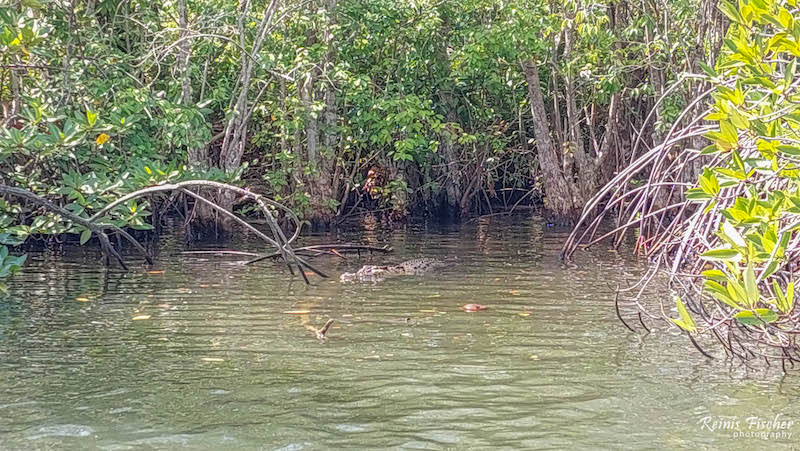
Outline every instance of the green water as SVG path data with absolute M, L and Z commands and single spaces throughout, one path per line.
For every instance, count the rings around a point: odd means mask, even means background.
M 394 232 L 359 231 L 333 236 L 303 237 L 302 243 L 352 241 L 395 246 L 395 254 L 358 258 L 317 257 L 316 264 L 335 276 L 308 287 L 276 263 L 244 267 L 231 257 L 181 255 L 182 246 L 167 239 L 161 242 L 156 268 L 133 265 L 131 272 L 105 271 L 97 264 L 95 251 L 71 250 L 64 255 L 32 254 L 25 272 L 10 280 L 10 296 L 0 301 L 0 449 L 372 449 L 381 448 L 436 449 L 794 449 L 800 425 L 790 426 L 791 438 L 734 437 L 734 430 L 704 428 L 702 418 L 738 417 L 740 432 L 748 432 L 747 417 L 800 421 L 800 374 L 786 376 L 779 370 L 748 370 L 735 363 L 704 360 L 676 331 L 636 336 L 621 326 L 613 311 L 613 285 L 635 280 L 643 270 L 634 259 L 600 249 L 579 255 L 577 269 L 563 270 L 554 262 L 566 232 L 551 230 L 534 219 L 484 220 L 453 227 L 413 226 Z M 420 256 L 454 259 L 452 267 L 428 277 L 387 280 L 378 284 L 341 284 L 337 275 L 366 263 L 396 262 Z M 311 330 L 330 318 L 336 319 L 326 342 L 319 342 Z M 467 302 L 489 305 L 489 310 L 467 314 L 458 308 Z M 253 243 L 231 243 L 230 248 L 253 250 Z

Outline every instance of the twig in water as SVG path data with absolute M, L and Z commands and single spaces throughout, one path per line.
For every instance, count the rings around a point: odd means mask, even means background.
M 617 316 L 624 326 L 632 332 L 636 333 L 635 329 L 628 325 L 622 317 L 620 312 L 619 303 L 619 286 L 617 286 L 617 291 L 615 295 L 615 309 Z
M 715 358 L 703 350 L 698 344 L 688 331 L 687 330 L 686 334 L 689 338 L 691 342 L 698 351 L 706 357 L 710 359 L 715 359 Z
M 641 311 L 638 314 L 639 322 L 648 333 L 650 332 L 650 330 L 645 324 L 643 321 L 643 319 Z
M 323 327 L 318 330 L 315 331 L 316 335 L 318 339 L 322 340 L 327 339 L 326 334 L 328 330 L 331 326 L 333 324 L 334 320 L 335 319 L 331 318 L 327 320 L 327 321 L 323 326 Z

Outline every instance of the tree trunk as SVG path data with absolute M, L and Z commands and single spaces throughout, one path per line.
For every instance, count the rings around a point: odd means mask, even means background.
M 60 103 L 63 105 L 66 104 L 71 96 L 71 86 L 70 73 L 72 54 L 72 43 L 75 25 L 75 0 L 71 0 L 69 4 L 68 17 L 68 34 L 64 59 L 62 62 L 62 98 Z
M 177 73 L 181 74 L 181 104 L 187 107 L 193 105 L 193 94 L 191 76 L 189 68 L 189 63 L 192 47 L 190 39 L 185 39 L 189 34 L 189 26 L 187 0 L 178 0 L 177 6 L 179 34 Z M 219 231 L 224 230 L 224 224 L 217 224 L 218 216 L 214 209 L 204 203 L 195 202 L 191 212 L 191 220 L 186 223 L 186 237 L 188 241 L 216 239 L 220 237 Z M 208 155 L 208 145 L 187 148 L 187 163 L 190 168 L 199 171 L 207 171 L 211 165 Z M 202 195 L 213 198 L 216 197 L 207 190 L 203 190 Z M 189 134 L 194 133 L 190 129 Z
M 615 171 L 618 169 L 614 163 L 622 156 L 624 160 L 624 155 L 618 155 L 621 150 L 620 146 L 619 113 L 619 94 L 613 94 L 610 101 L 607 120 L 602 140 L 595 161 L 595 166 L 598 172 L 598 179 L 600 184 L 604 184 L 613 177 Z
M 571 57 L 574 40 L 574 29 L 571 23 L 564 30 L 564 49 L 563 58 L 565 66 L 564 74 L 564 86 L 567 112 L 568 139 L 570 151 L 573 153 L 577 169 L 577 179 L 570 173 L 564 174 L 568 181 L 572 181 L 579 188 L 575 190 L 578 203 L 582 205 L 591 198 L 597 188 L 596 178 L 597 174 L 593 156 L 585 145 L 578 117 L 578 111 L 575 89 L 574 76 L 571 65 Z
M 313 69 L 307 73 L 300 92 L 304 108 L 305 118 L 306 146 L 307 158 L 307 162 L 313 172 L 316 168 L 318 161 L 318 144 L 319 140 L 318 119 L 317 114 L 313 111 L 314 97 L 314 78 Z
M 443 166 L 442 172 L 444 176 L 443 191 L 443 195 L 437 209 L 444 210 L 450 218 L 458 213 L 460 206 L 460 201 L 463 196 L 463 168 L 459 161 L 460 150 L 460 146 L 455 142 L 456 136 L 442 136 L 441 155 Z M 440 92 L 439 97 L 444 105 L 447 109 L 446 115 L 446 120 L 451 123 L 459 123 L 460 121 L 456 111 L 456 103 L 448 93 Z
M 338 118 L 335 90 L 333 83 L 333 65 L 336 54 L 334 33 L 336 28 L 336 0 L 327 0 L 326 7 L 328 22 L 321 40 L 327 46 L 327 51 L 320 65 L 322 69 L 314 68 L 309 70 L 300 92 L 305 114 L 305 122 L 307 163 L 310 169 L 305 182 L 310 199 L 311 209 L 309 217 L 313 225 L 328 225 L 335 213 L 333 201 L 337 198 L 338 186 L 333 186 L 339 182 L 334 178 L 336 145 L 336 126 Z M 324 99 L 324 108 L 321 117 L 314 110 L 314 102 L 320 98 Z M 309 35 L 306 43 L 309 47 L 319 40 L 316 35 Z M 324 129 L 321 134 L 320 123 Z
M 464 175 L 465 169 L 460 160 L 461 146 L 456 142 L 457 136 L 453 136 L 453 132 L 445 130 L 441 134 L 441 151 L 442 169 L 439 170 L 444 179 L 437 204 L 435 208 L 452 218 L 460 213 L 465 185 Z M 450 82 L 450 64 L 445 64 L 442 69 L 444 73 L 439 76 L 440 80 L 437 95 L 439 102 L 444 110 L 444 115 L 448 123 L 462 124 L 458 114 L 458 102 L 452 94 L 454 87 Z M 436 54 L 441 61 L 448 61 L 450 57 L 447 52 L 448 44 L 448 38 L 451 33 L 449 19 L 445 13 L 440 13 L 443 19 L 443 23 L 440 29 L 441 35 L 436 48 Z
M 245 37 L 246 33 L 245 22 L 250 11 L 250 0 L 240 0 L 240 15 L 237 22 L 237 32 L 240 38 L 239 43 L 243 53 L 240 73 L 237 85 L 239 90 L 231 97 L 236 99 L 233 105 L 233 111 L 225 131 L 225 136 L 220 154 L 220 166 L 226 173 L 232 173 L 238 170 L 243 156 L 247 139 L 247 125 L 257 99 L 251 103 L 249 98 L 251 83 L 255 62 L 244 53 L 247 49 Z M 272 21 L 279 4 L 279 0 L 271 0 L 264 9 L 263 17 L 259 23 L 253 43 L 249 50 L 249 54 L 258 55 L 272 25 Z M 222 206 L 231 207 L 226 201 Z
M 541 171 L 545 197 L 545 207 L 554 220 L 564 223 L 575 221 L 580 210 L 574 204 L 571 188 L 560 169 L 559 161 L 555 146 L 551 137 L 537 68 L 531 60 L 522 63 L 523 70 L 527 81 L 529 98 L 533 123 L 533 128 Z
M 191 74 L 189 68 L 189 60 L 191 53 L 191 40 L 186 38 L 189 34 L 188 10 L 186 0 L 178 0 L 178 24 L 180 29 L 179 36 L 180 43 L 178 46 L 179 54 L 177 70 L 182 76 L 181 83 L 181 103 L 187 107 L 193 105 L 193 96 Z M 188 163 L 191 168 L 203 171 L 208 169 L 211 165 L 208 156 L 207 146 L 199 146 L 187 148 L 188 158 Z
M 288 131 L 286 125 L 288 117 L 288 113 L 286 101 L 287 97 L 286 79 L 280 78 L 280 106 L 281 110 L 280 145 L 281 152 L 288 153 L 288 144 L 287 139 Z

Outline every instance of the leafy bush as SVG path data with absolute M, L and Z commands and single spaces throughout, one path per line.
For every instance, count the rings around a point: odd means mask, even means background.
M 15 240 L 7 234 L 0 234 L 0 280 L 11 276 L 20 270 L 26 259 L 26 255 L 18 256 L 13 256 L 9 254 L 9 250 L 6 244 L 19 244 L 19 241 Z M 0 294 L 5 293 L 7 289 L 6 285 L 0 282 Z

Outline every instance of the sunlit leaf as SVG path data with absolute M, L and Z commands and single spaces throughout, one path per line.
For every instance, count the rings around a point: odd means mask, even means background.
M 701 258 L 708 260 L 715 261 L 724 261 L 737 262 L 742 259 L 742 254 L 736 250 L 732 249 L 718 248 L 720 249 L 713 249 L 705 252 L 701 254 Z
M 758 302 L 759 296 L 758 287 L 756 281 L 755 273 L 752 264 L 748 264 L 747 268 L 745 270 L 743 275 L 744 281 L 744 285 L 748 304 L 752 306 Z
M 687 331 L 692 332 L 696 331 L 696 325 L 694 321 L 686 309 L 686 308 L 680 297 L 676 296 L 676 305 L 681 318 L 680 320 L 670 318 L 671 321 L 683 329 Z
M 755 326 L 762 325 L 776 321 L 778 318 L 778 314 L 771 310 L 764 308 L 760 308 L 753 311 L 747 310 L 738 313 L 733 317 L 742 324 Z

